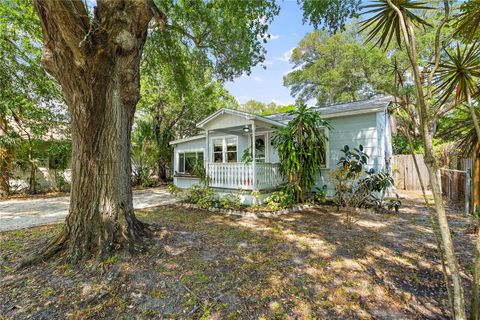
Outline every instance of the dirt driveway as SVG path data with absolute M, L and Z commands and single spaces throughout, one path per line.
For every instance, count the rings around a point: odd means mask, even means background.
M 12 230 L 48 224 L 53 222 L 62 221 L 68 213 L 69 201 L 69 197 L 51 197 L 53 198 L 21 199 L 16 199 L 0 201 L 0 231 Z M 172 204 L 176 202 L 164 188 L 153 188 L 151 189 L 134 191 L 133 200 L 135 209 L 142 209 L 161 205 Z

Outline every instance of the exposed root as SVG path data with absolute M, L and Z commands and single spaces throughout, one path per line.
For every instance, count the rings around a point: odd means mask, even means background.
M 70 263 L 76 263 L 80 261 L 85 261 L 95 256 L 98 263 L 108 258 L 113 254 L 117 252 L 127 252 L 131 255 L 137 254 L 143 252 L 147 249 L 149 242 L 144 240 L 151 238 L 153 234 L 152 230 L 148 224 L 147 224 L 136 219 L 131 225 L 127 235 L 121 235 L 113 230 L 115 228 L 106 228 L 108 236 L 103 239 L 98 237 L 94 238 L 82 237 L 71 233 L 67 227 L 64 227 L 59 235 L 57 236 L 45 246 L 37 252 L 26 257 L 20 262 L 18 269 L 24 268 L 34 264 L 43 262 L 65 253 L 66 260 Z
M 30 255 L 26 257 L 20 262 L 19 269 L 24 268 L 30 266 L 39 262 L 44 262 L 56 255 L 58 253 L 62 251 L 66 248 L 67 236 L 64 228 L 61 233 L 44 247 L 40 251 Z

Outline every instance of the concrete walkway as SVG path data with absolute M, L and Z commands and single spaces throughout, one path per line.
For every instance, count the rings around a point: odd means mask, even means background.
M 69 197 L 51 197 L 53 198 L 35 199 L 16 199 L 0 201 L 0 231 L 12 230 L 47 224 L 54 222 L 62 221 L 66 216 L 68 212 L 69 202 Z M 134 191 L 133 195 L 134 209 L 140 209 L 162 205 L 172 204 L 177 201 L 167 192 L 165 188 L 153 188 L 151 189 Z

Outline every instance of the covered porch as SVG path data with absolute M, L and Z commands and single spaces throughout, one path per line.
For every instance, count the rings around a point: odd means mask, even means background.
M 281 173 L 277 154 L 273 148 L 273 139 L 277 128 L 284 125 L 266 118 L 235 110 L 221 109 L 197 125 L 205 131 L 205 153 L 204 164 L 209 186 L 213 188 L 243 190 L 275 190 L 286 181 Z

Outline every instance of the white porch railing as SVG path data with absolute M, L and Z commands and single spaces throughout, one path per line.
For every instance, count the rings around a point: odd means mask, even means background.
M 281 173 L 279 163 L 256 163 L 256 183 L 254 184 L 253 164 L 235 163 L 207 163 L 207 171 L 209 178 L 209 183 L 211 187 L 235 189 L 251 190 L 255 189 L 259 190 L 272 189 L 277 187 L 283 183 L 284 179 Z

